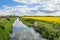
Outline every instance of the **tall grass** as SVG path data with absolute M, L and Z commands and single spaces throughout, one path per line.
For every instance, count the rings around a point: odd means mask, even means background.
M 12 25 L 14 21 L 16 18 L 11 17 L 13 18 L 9 17 L 5 17 L 1 18 L 0 16 L 0 40 L 9 40 L 10 36 L 11 31 L 12 33 L 12 28 L 13 26 Z

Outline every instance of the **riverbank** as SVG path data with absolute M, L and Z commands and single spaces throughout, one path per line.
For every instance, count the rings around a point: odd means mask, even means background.
M 46 38 L 47 40 L 60 40 L 60 23 L 56 22 L 53 18 L 55 18 L 57 21 L 60 20 L 60 19 L 59 19 L 60 17 L 51 17 L 51 21 L 49 20 L 48 20 L 50 17 L 47 17 L 47 20 L 45 16 L 44 18 L 39 17 L 40 19 L 37 19 L 38 17 L 35 16 L 35 17 L 32 16 L 32 17 L 30 16 L 29 18 L 27 15 L 26 17 L 22 17 L 21 21 L 26 25 L 30 27 L 33 27 L 33 24 L 34 22 L 39 22 L 37 23 L 39 25 L 36 28 L 38 33 L 39 32 L 44 38 Z M 52 20 L 54 20 L 54 22 L 52 22 Z M 58 18 L 58 19 L 57 18 Z M 60 21 L 59 22 L 60 22 Z
M 16 19 L 15 17 L 0 17 L 0 40 L 9 40 L 10 36 L 10 34 L 12 31 L 12 26 L 14 22 Z

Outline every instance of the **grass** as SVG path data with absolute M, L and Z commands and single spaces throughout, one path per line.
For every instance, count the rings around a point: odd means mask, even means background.
M 10 34 L 12 31 L 12 25 L 14 21 L 16 18 L 12 17 L 2 17 L 4 18 L 0 17 L 0 40 L 9 40 L 10 36 Z
M 39 32 L 42 35 L 42 37 L 46 38 L 47 40 L 60 40 L 60 21 L 58 22 L 58 20 L 60 20 L 60 17 L 34 17 L 32 16 L 32 17 L 30 16 L 30 17 L 28 17 L 26 16 L 26 17 L 22 17 L 22 20 L 21 20 L 25 25 L 27 25 L 28 27 L 33 27 L 34 28 L 33 23 L 36 21 L 36 22 L 38 22 L 38 26 L 36 27 L 37 30 L 36 31 Z M 52 21 L 53 20 L 53 18 L 56 19 L 57 21 L 54 20 L 54 21 Z M 40 19 L 39 19 L 40 18 Z M 58 19 L 59 18 L 59 19 Z

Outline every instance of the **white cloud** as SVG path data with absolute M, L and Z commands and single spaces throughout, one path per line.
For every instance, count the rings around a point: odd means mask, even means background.
M 4 9 L 0 11 L 0 16 L 1 14 L 3 17 L 3 13 L 5 15 L 15 15 L 13 14 L 17 15 L 21 15 L 19 16 L 23 15 L 27 15 L 30 10 L 29 8 L 25 7 L 20 7 L 16 6 L 18 7 L 10 7 L 4 8 Z
M 12 0 L 14 1 L 22 3 L 20 2 L 28 4 L 38 3 L 42 3 L 40 2 L 45 3 L 50 1 L 52 0 L 46 0 L 48 1 L 44 0 Z
M 34 3 L 38 3 L 36 2 L 41 0 L 15 0 L 13 1 L 20 2 L 30 4 Z
M 7 12 L 2 10 L 0 10 L 0 11 L 0 16 L 1 16 L 12 15 Z
M 31 8 L 26 5 L 27 6 L 22 6 L 10 7 L 4 5 L 4 9 L 2 10 L 0 10 L 0 15 L 14 15 L 12 14 L 21 15 L 19 16 L 24 15 L 41 15 L 39 16 L 43 15 L 42 16 L 46 15 L 59 16 L 60 16 L 60 0 L 14 0 L 12 1 L 20 2 L 28 4 L 41 3 L 43 4 L 41 5 L 45 4 L 47 6 L 42 6 L 40 5 L 33 8 Z
M 20 2 L 28 4 L 40 3 L 42 3 L 42 5 L 45 4 L 46 6 L 46 10 L 60 10 L 60 0 L 15 0 L 13 1 Z
M 32 4 L 32 3 L 38 3 L 39 2 L 39 3 L 41 2 L 43 3 L 46 4 L 46 7 L 43 6 L 37 6 L 33 8 L 31 8 L 27 6 L 16 6 L 16 7 L 8 7 L 8 6 L 4 6 L 4 9 L 3 10 L 0 10 L 0 15 L 3 15 L 4 14 L 4 15 L 13 15 L 14 14 L 22 16 L 22 15 L 40 15 L 40 16 L 43 16 L 46 15 L 47 16 L 47 15 L 52 15 L 52 16 L 60 16 L 60 1 L 59 0 L 58 1 L 57 0 L 48 0 L 47 2 L 46 0 L 28 0 L 26 1 L 26 0 L 13 0 L 18 2 L 23 2 L 23 3 Z M 28 2 L 29 1 L 29 2 Z

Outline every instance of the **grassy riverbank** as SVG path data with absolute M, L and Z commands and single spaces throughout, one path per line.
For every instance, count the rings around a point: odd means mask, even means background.
M 32 16 L 33 17 L 29 16 L 23 16 L 25 17 L 21 17 L 23 18 L 21 19 L 24 24 L 30 27 L 33 27 L 33 23 L 36 22 L 37 22 L 38 26 L 36 27 L 37 31 L 38 32 L 45 38 L 48 40 L 60 40 L 60 20 L 59 22 L 60 18 L 60 17 L 43 17 L 39 16 L 41 17 L 34 16 L 36 17 Z
M 0 17 L 0 40 L 9 40 L 10 36 L 9 35 L 12 31 L 12 26 L 13 22 L 17 19 L 14 17 Z

